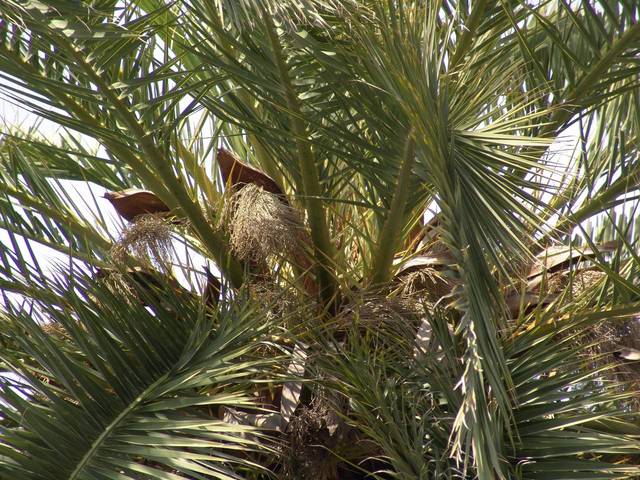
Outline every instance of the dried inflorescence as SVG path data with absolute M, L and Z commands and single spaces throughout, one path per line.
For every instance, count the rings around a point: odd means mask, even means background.
M 441 299 L 451 294 L 454 286 L 452 281 L 447 278 L 441 273 L 433 268 L 426 267 L 421 269 L 407 273 L 398 279 L 401 286 L 400 292 L 406 296 L 413 296 L 419 293 L 424 293 L 427 299 L 432 302 L 436 302 Z
M 125 262 L 126 257 L 130 255 L 139 260 L 162 271 L 167 270 L 170 263 L 171 241 L 171 231 L 167 222 L 161 215 L 141 215 L 123 231 L 120 238 L 110 252 L 116 263 L 121 264 Z
M 47 335 L 61 341 L 66 342 L 70 341 L 71 337 L 63 325 L 55 321 L 50 321 L 52 322 L 44 323 L 41 327 L 43 332 Z
M 312 478 L 320 480 L 338 478 L 338 465 L 339 459 L 331 453 L 331 449 L 336 447 L 340 439 L 335 433 L 340 421 L 335 412 L 322 397 L 316 396 L 310 405 L 302 407 L 290 421 L 287 431 L 290 438 L 289 445 L 289 451 L 283 456 L 284 462 L 284 478 Z
M 294 210 L 277 195 L 267 192 L 261 187 L 249 183 L 233 195 L 223 214 L 229 229 L 232 249 L 239 258 L 250 261 L 260 262 L 271 256 L 281 256 L 286 254 L 298 256 L 302 248 L 301 240 L 306 233 L 298 213 Z
M 248 282 L 244 287 L 246 291 L 252 299 L 256 300 L 258 304 L 263 305 L 269 309 L 264 313 L 269 317 L 286 318 L 300 308 L 296 299 L 295 293 L 291 289 L 285 288 L 274 282 Z
M 128 304 L 132 304 L 132 300 L 135 294 L 133 289 L 123 274 L 115 270 L 105 274 L 101 275 L 103 284 L 112 294 L 121 298 Z

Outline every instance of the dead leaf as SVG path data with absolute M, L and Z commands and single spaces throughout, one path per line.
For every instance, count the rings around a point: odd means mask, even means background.
M 406 261 L 402 261 L 402 259 L 397 259 L 393 262 L 395 266 L 399 267 L 396 276 L 407 274 L 428 267 L 437 269 L 437 268 L 455 264 L 455 259 L 452 254 L 442 253 L 443 254 L 423 255 L 416 256 Z
M 565 246 L 561 245 L 548 247 L 536 256 L 536 260 L 532 266 L 527 276 L 529 280 L 527 287 L 529 291 L 541 283 L 544 273 L 549 274 L 569 268 L 572 265 L 590 259 L 596 258 L 598 253 L 612 252 L 619 246 L 619 242 L 613 241 L 596 246 L 596 250 L 590 247 Z
M 245 164 L 233 153 L 223 148 L 218 148 L 217 159 L 222 175 L 223 181 L 238 189 L 248 184 L 253 184 L 263 188 L 267 192 L 280 196 L 284 199 L 284 193 L 274 180 L 269 177 L 265 174 Z
M 540 296 L 539 294 L 526 292 L 527 293 L 522 294 L 518 292 L 514 292 L 505 297 L 505 302 L 511 316 L 511 318 L 516 318 L 520 315 L 521 308 L 524 309 L 525 313 L 539 305 L 548 305 L 558 297 L 555 295 Z
M 165 213 L 170 211 L 169 207 L 156 196 L 153 192 L 134 188 L 130 188 L 121 191 L 104 193 L 104 197 L 111 202 L 118 214 L 130 222 L 135 220 L 138 215 L 149 214 Z

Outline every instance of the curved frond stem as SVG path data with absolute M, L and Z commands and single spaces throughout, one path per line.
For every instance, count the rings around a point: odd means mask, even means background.
M 99 450 L 109 439 L 111 434 L 120 426 L 122 422 L 128 418 L 130 414 L 146 400 L 148 393 L 152 392 L 159 386 L 166 382 L 168 378 L 168 373 L 159 378 L 144 391 L 142 392 L 116 416 L 110 424 L 103 430 L 80 460 L 67 480 L 74 480 L 81 478 L 85 468 L 92 460 L 95 455 Z
M 398 176 L 395 190 L 390 208 L 387 213 L 387 217 L 379 236 L 372 271 L 372 278 L 371 282 L 374 286 L 382 284 L 388 281 L 391 275 L 391 268 L 401 235 L 405 210 L 409 193 L 411 172 L 415 159 L 415 152 L 416 144 L 413 130 L 411 130 L 407 137 L 401 166 Z
M 326 305 L 333 304 L 336 300 L 337 286 L 333 273 L 333 264 L 335 257 L 334 247 L 330 239 L 323 202 L 318 170 L 314 153 L 307 136 L 307 129 L 304 122 L 299 101 L 294 89 L 285 60 L 283 49 L 278 37 L 275 25 L 269 12 L 263 12 L 267 31 L 290 112 L 290 119 L 297 147 L 298 164 L 302 180 L 302 190 L 304 203 L 310 225 L 317 268 L 318 281 L 321 291 L 321 295 Z

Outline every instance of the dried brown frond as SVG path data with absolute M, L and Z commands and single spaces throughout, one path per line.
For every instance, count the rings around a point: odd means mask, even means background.
M 169 225 L 162 215 L 139 215 L 122 233 L 121 237 L 111 250 L 112 257 L 117 264 L 124 264 L 127 256 L 130 255 L 139 260 L 162 271 L 170 270 L 171 232 Z
M 263 261 L 272 256 L 278 256 L 289 255 L 295 257 L 300 256 L 306 232 L 297 212 L 287 204 L 283 202 L 279 196 L 268 192 L 256 185 L 248 184 L 233 195 L 225 210 L 224 216 L 229 229 L 232 248 L 235 254 L 242 259 L 256 262 Z

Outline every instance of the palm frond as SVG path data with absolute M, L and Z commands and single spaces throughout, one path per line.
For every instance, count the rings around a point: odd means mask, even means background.
M 211 478 L 240 478 L 235 471 L 259 466 L 246 453 L 266 449 L 259 430 L 225 423 L 218 415 L 218 407 L 225 405 L 250 407 L 254 405 L 251 393 L 253 382 L 267 379 L 263 376 L 278 359 L 259 356 L 260 341 L 270 328 L 255 312 L 239 307 L 225 308 L 215 315 L 203 311 L 192 296 L 177 296 L 166 289 L 160 297 L 153 297 L 149 292 L 137 291 L 135 296 L 112 293 L 93 277 L 66 274 L 45 282 L 55 299 L 33 304 L 29 309 L 14 309 L 3 317 L 3 335 L 16 344 L 20 355 L 7 348 L 2 354 L 3 370 L 14 372 L 19 380 L 2 376 L 3 456 L 0 468 L 4 476 L 14 478 L 103 478 L 107 477 L 132 478 L 189 478 L 193 475 Z M 137 299 L 143 295 L 147 308 Z

